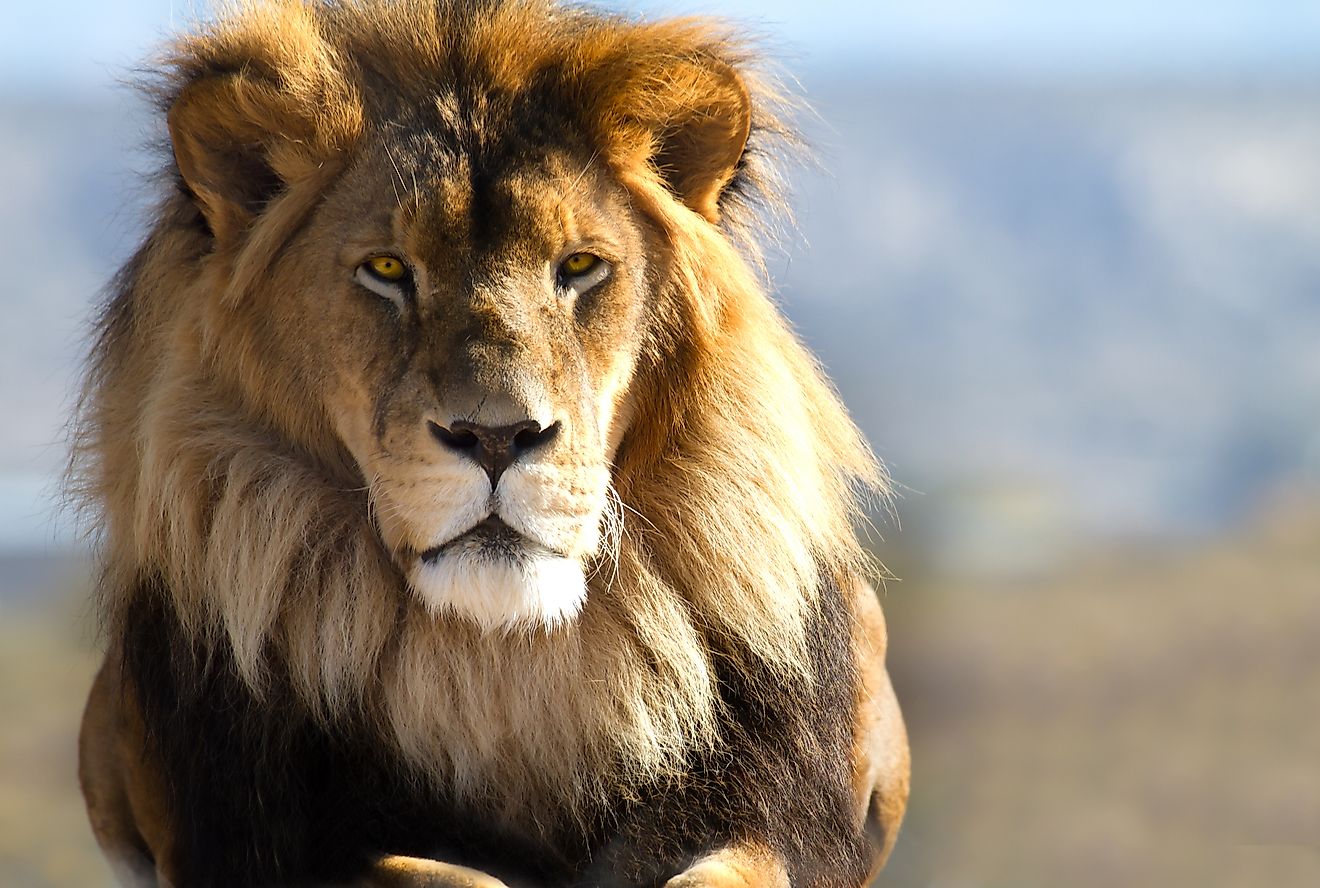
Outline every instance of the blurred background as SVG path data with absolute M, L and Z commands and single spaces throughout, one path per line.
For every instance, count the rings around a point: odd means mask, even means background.
M 1298 0 L 1120 0 L 1082 5 L 1033 0 L 952 0 L 803 3 L 786 0 L 632 1 L 624 7 L 648 15 L 709 11 L 749 23 L 816 109 L 803 123 L 820 163 L 795 175 L 799 228 L 771 258 L 779 302 L 829 370 L 896 482 L 896 518 L 878 514 L 875 550 L 893 575 L 882 592 L 891 623 L 891 666 L 910 724 L 916 765 L 910 817 L 883 886 L 1320 886 L 1320 4 Z M 161 133 L 124 81 L 163 35 L 207 13 L 205 6 L 164 0 L 68 1 L 10 8 L 0 39 L 0 480 L 0 884 L 22 888 L 107 884 L 75 787 L 75 722 L 97 658 L 86 561 L 71 520 L 54 515 L 68 417 L 92 308 L 102 285 L 140 237 L 145 146 Z

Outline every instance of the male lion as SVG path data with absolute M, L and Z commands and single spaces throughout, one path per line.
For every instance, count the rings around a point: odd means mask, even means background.
M 769 92 L 726 32 L 704 20 L 639 22 L 536 0 L 288 0 L 240 6 L 172 46 L 159 88 L 173 146 L 149 236 L 116 281 L 92 356 L 75 458 L 78 488 L 100 515 L 107 659 L 91 693 L 81 737 L 82 782 L 96 836 L 125 881 L 166 885 L 860 886 L 884 863 L 906 805 L 908 761 L 902 722 L 883 666 L 885 628 L 852 527 L 857 489 L 881 483 L 879 470 L 821 374 L 762 291 L 749 244 L 750 205 L 767 195 L 765 138 L 785 134 Z

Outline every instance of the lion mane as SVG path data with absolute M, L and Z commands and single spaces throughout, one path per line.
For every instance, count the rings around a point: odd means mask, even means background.
M 780 93 L 729 29 L 705 20 L 639 22 L 542 2 L 280 2 L 240 5 L 171 47 L 152 89 L 166 112 L 223 73 L 238 87 L 172 115 L 175 157 L 193 149 L 179 132 L 231 139 L 259 108 L 286 137 L 270 162 L 291 186 L 265 203 L 234 255 L 214 261 L 212 235 L 170 157 L 159 175 L 160 194 L 145 241 L 115 281 L 100 319 L 76 432 L 72 488 L 94 514 L 102 571 L 100 598 L 109 645 L 132 663 L 146 615 L 168 613 L 198 674 L 228 668 L 261 705 L 293 707 L 320 725 L 363 727 L 416 771 L 518 824 L 583 817 L 638 787 L 676 778 L 692 751 L 718 745 L 724 675 L 803 691 L 803 707 L 784 733 L 806 759 L 851 742 L 846 725 L 822 737 L 808 691 L 824 680 L 818 623 L 868 567 L 854 530 L 860 496 L 885 490 L 882 472 L 820 370 L 767 297 L 757 249 L 764 220 L 782 207 L 773 163 L 791 136 Z M 492 632 L 429 612 L 409 591 L 373 520 L 367 480 L 325 423 L 308 421 L 261 340 L 234 319 L 256 310 L 244 297 L 348 164 L 370 119 L 372 95 L 414 97 L 436 82 L 456 83 L 493 104 L 533 92 L 574 113 L 638 212 L 663 234 L 667 250 L 653 287 L 657 307 L 630 384 L 631 415 L 611 468 L 604 546 L 588 565 L 588 595 L 577 619 L 549 631 Z M 657 123 L 722 100 L 718 85 L 684 60 L 714 60 L 739 72 L 755 109 L 747 151 L 721 193 L 680 203 L 654 140 Z

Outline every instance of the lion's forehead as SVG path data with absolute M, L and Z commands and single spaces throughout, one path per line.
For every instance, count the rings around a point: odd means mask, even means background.
M 593 168 L 594 154 L 564 120 L 552 127 L 544 120 L 510 111 L 497 115 L 477 115 L 456 126 L 446 115 L 412 114 L 404 121 L 381 119 L 361 165 L 370 172 L 371 185 L 379 190 L 381 176 L 391 179 L 379 196 L 397 207 L 398 224 L 414 238 L 416 248 L 422 253 L 492 255 L 519 251 L 540 257 L 546 250 L 556 248 L 579 215 L 592 216 L 604 197 L 601 179 Z
M 569 145 L 537 145 L 518 137 L 503 145 L 492 136 L 484 146 L 468 147 L 443 133 L 393 132 L 387 126 L 362 152 L 332 198 L 331 227 L 352 233 L 349 239 L 358 244 L 396 244 L 422 269 L 425 288 L 417 293 L 418 308 L 465 341 L 524 341 L 532 337 L 557 350 L 579 341 L 593 352 L 601 339 L 573 326 L 572 314 L 556 310 L 548 297 L 554 266 L 570 252 L 585 248 L 625 262 L 619 272 L 631 276 L 644 264 L 642 227 L 619 184 L 593 154 Z M 606 323 L 607 340 L 619 332 L 618 325 Z

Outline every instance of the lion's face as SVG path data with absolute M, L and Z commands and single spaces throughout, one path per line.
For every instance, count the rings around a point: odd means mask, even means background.
M 686 340 L 719 328 L 717 287 L 694 287 L 708 272 L 676 259 L 676 243 L 689 243 L 684 256 L 707 252 L 724 275 L 746 274 L 721 230 L 721 203 L 746 161 L 753 111 L 747 84 L 716 38 L 697 25 L 646 26 L 518 4 L 453 9 L 401 6 L 368 21 L 349 8 L 288 4 L 243 18 L 181 50 L 168 120 L 178 179 L 206 223 L 200 284 L 219 306 L 203 322 L 225 394 L 258 411 L 292 452 L 340 484 L 352 462 L 376 533 L 410 589 L 434 611 L 469 619 L 483 628 L 548 627 L 576 616 L 586 595 L 586 578 L 625 505 L 611 490 L 611 466 L 631 423 L 678 403 L 667 395 L 655 406 L 658 377 L 690 360 Z M 647 448 L 668 435 L 648 419 Z
M 291 302 L 285 338 L 309 387 L 363 474 L 378 531 L 413 589 L 431 608 L 470 618 L 485 628 L 552 624 L 576 615 L 585 595 L 584 565 L 600 547 L 610 481 L 609 461 L 626 421 L 628 385 L 640 344 L 646 292 L 644 236 L 622 189 L 584 153 L 559 148 L 526 151 L 493 169 L 475 171 L 472 158 L 427 139 L 385 136 L 364 148 L 285 255 L 275 297 Z

